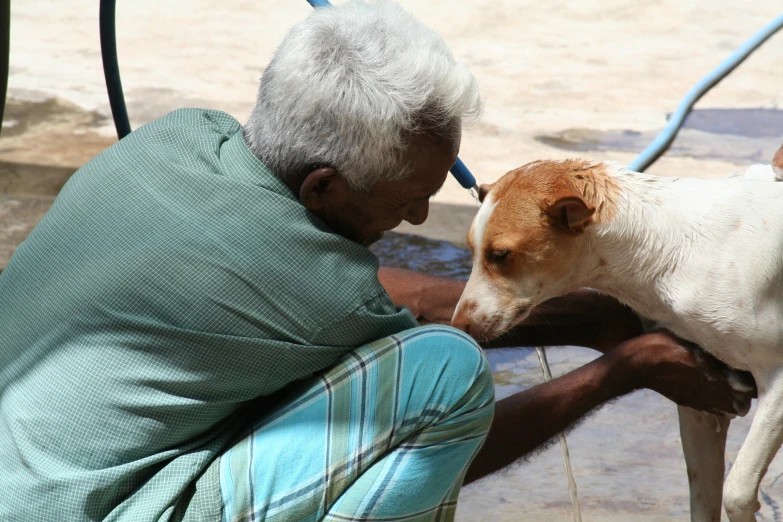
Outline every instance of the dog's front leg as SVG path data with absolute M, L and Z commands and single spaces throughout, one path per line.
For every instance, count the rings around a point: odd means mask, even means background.
M 761 374 L 753 372 L 759 392 L 756 410 L 749 432 L 726 479 L 724 490 L 725 508 L 731 522 L 755 522 L 755 513 L 760 507 L 758 496 L 759 485 L 770 463 L 783 443 L 783 367 L 776 367 Z
M 724 470 L 724 457 L 727 431 L 730 421 L 727 417 L 714 415 L 679 406 L 678 410 L 681 439 L 686 463 L 690 490 L 691 522 L 720 522 L 722 510 L 722 497 Z

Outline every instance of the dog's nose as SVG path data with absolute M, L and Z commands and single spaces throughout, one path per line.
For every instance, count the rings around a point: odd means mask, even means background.
M 470 321 L 466 314 L 462 313 L 458 311 L 452 319 L 451 326 L 470 334 Z

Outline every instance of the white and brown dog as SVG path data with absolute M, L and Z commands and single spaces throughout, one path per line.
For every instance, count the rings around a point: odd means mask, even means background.
M 783 147 L 771 165 L 750 167 L 746 175 L 714 180 L 652 176 L 631 172 L 619 166 L 578 160 L 532 162 L 509 173 L 482 192 L 483 202 L 467 236 L 474 255 L 471 275 L 455 313 L 455 323 L 467 325 L 474 338 L 494 338 L 525 319 L 533 306 L 580 287 L 590 287 L 611 295 L 682 338 L 695 342 L 731 367 L 752 372 L 759 391 L 757 410 L 749 433 L 724 484 L 723 479 L 725 440 L 729 420 L 680 407 L 679 415 L 683 446 L 691 484 L 691 516 L 694 521 L 720 521 L 721 497 L 731 522 L 754 522 L 759 484 L 783 440 L 783 183 L 768 183 L 783 178 Z

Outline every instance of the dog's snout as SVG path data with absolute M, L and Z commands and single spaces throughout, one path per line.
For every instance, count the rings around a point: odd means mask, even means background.
M 470 320 L 465 313 L 458 311 L 452 319 L 451 326 L 470 334 Z

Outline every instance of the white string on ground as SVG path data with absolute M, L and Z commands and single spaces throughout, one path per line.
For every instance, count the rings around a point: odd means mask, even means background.
M 570 455 L 565 435 L 561 433 L 558 436 L 562 455 L 563 463 L 568 482 L 569 493 L 573 509 L 574 522 L 581 522 L 581 510 L 578 498 L 576 482 L 574 478 L 570 459 Z M 552 381 L 552 376 L 544 347 L 538 346 L 536 349 L 545 382 Z

